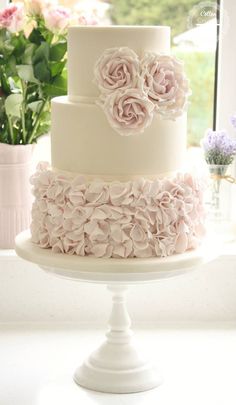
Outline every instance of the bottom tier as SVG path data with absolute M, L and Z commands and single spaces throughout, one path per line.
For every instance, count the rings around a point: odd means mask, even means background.
M 80 175 L 76 176 L 65 173 L 52 171 L 47 164 L 40 164 L 37 171 L 32 177 L 33 190 L 35 197 L 32 212 L 32 222 L 31 227 L 32 241 L 43 248 L 52 248 L 53 252 L 72 254 L 76 254 L 80 256 L 93 255 L 97 257 L 108 257 L 121 258 L 167 256 L 198 247 L 205 233 L 204 220 L 203 186 L 200 181 L 188 173 L 180 173 L 172 177 L 151 180 L 142 178 L 124 182 L 106 182 L 102 180 L 89 180 Z

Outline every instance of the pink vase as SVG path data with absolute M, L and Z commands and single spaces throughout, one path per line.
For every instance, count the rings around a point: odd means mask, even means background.
M 34 145 L 9 145 L 0 143 L 0 248 L 14 248 L 14 244 L 15 236 L 20 232 L 28 228 L 30 224 L 31 210 L 32 202 L 31 187 L 29 182 L 29 178 L 31 173 L 31 161 Z

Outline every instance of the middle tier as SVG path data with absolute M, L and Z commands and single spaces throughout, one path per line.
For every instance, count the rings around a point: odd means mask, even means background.
M 52 122 L 51 133 L 52 155 L 52 168 L 61 170 L 94 176 L 111 176 L 129 179 L 138 176 L 157 176 L 180 170 L 183 165 L 186 149 L 186 122 L 187 118 L 185 113 L 174 121 L 161 119 L 154 115 L 152 123 L 142 134 L 127 136 L 121 136 L 111 128 L 104 113 L 100 107 L 95 104 L 78 103 L 69 101 L 66 95 L 52 99 Z

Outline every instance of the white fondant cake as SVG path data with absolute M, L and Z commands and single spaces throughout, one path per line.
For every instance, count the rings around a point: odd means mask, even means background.
M 34 187 L 35 201 L 32 212 L 32 241 L 45 248 L 52 247 L 53 251 L 82 255 L 95 255 L 99 257 L 140 257 L 163 256 L 181 252 L 197 246 L 204 232 L 203 221 L 204 214 L 201 185 L 189 174 L 176 174 L 182 170 L 186 147 L 186 103 L 189 90 L 182 64 L 170 55 L 170 27 L 71 27 L 68 36 L 68 96 L 55 98 L 52 102 L 52 126 L 51 131 L 52 153 L 52 167 L 41 166 L 32 179 Z
M 175 121 L 162 119 L 158 117 L 154 117 L 152 124 L 146 129 L 144 133 L 137 136 L 119 136 L 110 126 L 102 109 L 94 103 L 70 102 L 67 97 L 60 97 L 52 100 L 52 126 L 51 131 L 52 167 L 56 169 L 91 175 L 95 177 L 100 176 L 119 178 L 119 177 L 129 179 L 135 176 L 148 176 L 165 175 L 181 169 L 184 161 L 186 148 L 186 117 L 185 113 Z

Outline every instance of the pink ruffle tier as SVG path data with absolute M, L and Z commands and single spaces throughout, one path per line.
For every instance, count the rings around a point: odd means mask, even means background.
M 53 172 L 47 163 L 41 163 L 32 177 L 33 191 L 35 198 L 32 211 L 32 222 L 31 226 L 32 242 L 43 248 L 52 248 L 53 252 L 72 254 L 81 256 L 92 255 L 97 257 L 132 258 L 161 257 L 183 252 L 198 247 L 205 233 L 204 220 L 203 185 L 201 181 L 188 174 L 181 173 L 172 178 L 150 180 L 142 178 L 125 182 L 106 182 L 102 180 L 87 181 L 83 176 L 73 177 L 67 174 Z

